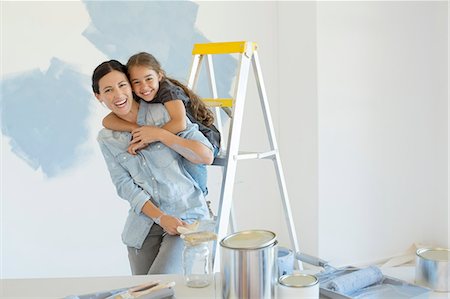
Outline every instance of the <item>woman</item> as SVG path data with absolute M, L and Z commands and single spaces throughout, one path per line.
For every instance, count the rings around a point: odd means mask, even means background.
M 152 104 L 134 101 L 126 67 L 116 60 L 110 60 L 99 65 L 94 71 L 92 78 L 92 87 L 97 99 L 104 104 L 121 119 L 140 125 L 152 125 L 153 134 L 146 134 L 145 139 L 137 133 L 133 137 L 133 144 L 129 145 L 132 137 L 130 133 L 103 129 L 99 132 L 98 140 L 113 182 L 120 197 L 128 201 L 131 207 L 121 238 L 128 248 L 128 255 L 133 275 L 172 273 L 182 273 L 181 255 L 184 244 L 177 234 L 177 227 L 198 219 L 208 219 L 209 215 L 202 191 L 180 163 L 183 157 L 194 163 L 212 164 L 213 158 L 212 145 L 188 119 L 186 129 L 177 136 L 159 127 L 165 124 L 170 119 L 167 111 L 162 104 Z M 128 147 L 141 148 L 135 156 L 128 153 Z

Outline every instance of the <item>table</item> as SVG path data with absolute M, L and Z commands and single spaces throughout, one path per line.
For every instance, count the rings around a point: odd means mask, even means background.
M 9 299 L 47 299 L 62 298 L 66 296 L 87 294 L 121 288 L 134 286 L 156 280 L 163 282 L 169 282 L 174 281 L 176 284 L 174 288 L 177 299 L 185 299 L 216 298 L 220 298 L 220 293 L 216 294 L 220 289 L 216 286 L 221 280 L 214 278 L 213 283 L 207 287 L 203 288 L 190 288 L 186 286 L 182 275 L 150 275 L 152 276 L 141 275 L 137 276 L 99 277 L 65 278 L 49 278 L 27 279 L 4 279 L 0 280 L 0 298 Z
M 184 285 L 184 277 L 180 275 L 162 275 L 140 276 L 104 277 L 64 278 L 22 279 L 4 279 L 0 280 L 0 298 L 17 299 L 45 299 L 62 298 L 69 295 L 78 295 L 138 285 L 149 281 L 158 280 L 162 282 L 168 282 L 173 281 L 177 284 L 174 288 L 177 299 L 221 298 L 220 274 L 216 273 L 212 284 L 204 288 L 190 288 Z M 385 268 L 381 269 L 385 275 L 401 279 L 410 282 L 414 282 L 414 266 L 401 266 L 403 267 Z M 430 294 L 430 299 L 450 299 L 450 293 L 444 293 L 434 292 Z

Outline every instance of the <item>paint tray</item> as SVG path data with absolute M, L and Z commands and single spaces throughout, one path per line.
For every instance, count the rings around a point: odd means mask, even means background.
M 407 298 L 424 299 L 429 298 L 431 290 L 402 280 L 384 275 L 382 280 L 378 283 L 366 287 L 358 290 L 350 294 L 344 294 L 330 290 L 325 287 L 330 280 L 339 276 L 347 274 L 358 269 L 354 268 L 355 269 L 341 271 L 337 270 L 336 273 L 331 273 L 331 275 L 321 276 L 320 273 L 316 275 L 318 277 L 320 285 L 320 294 L 328 298 L 335 299 L 382 299 L 393 298 L 398 299 Z
M 386 299 L 391 298 L 400 299 L 405 298 L 424 299 L 428 298 L 432 290 L 395 278 L 384 275 L 381 281 L 358 290 L 350 294 L 344 294 L 325 288 L 328 282 L 337 277 L 348 274 L 360 269 L 356 267 L 335 268 L 331 266 L 327 262 L 320 259 L 303 254 L 296 253 L 296 258 L 307 263 L 324 268 L 324 271 L 315 274 L 319 280 L 320 286 L 320 295 L 326 298 L 335 299 Z

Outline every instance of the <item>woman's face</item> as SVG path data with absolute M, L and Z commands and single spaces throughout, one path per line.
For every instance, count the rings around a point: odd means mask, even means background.
M 147 102 L 152 101 L 155 97 L 159 89 L 159 83 L 162 78 L 161 74 L 159 74 L 155 71 L 145 66 L 134 66 L 129 68 L 130 81 L 134 92 L 138 96 Z
M 124 116 L 128 114 L 131 110 L 132 105 L 133 101 L 133 97 L 131 87 L 127 77 L 124 73 L 114 70 L 99 79 L 99 94 L 96 94 L 97 99 L 102 102 L 114 113 L 119 116 Z

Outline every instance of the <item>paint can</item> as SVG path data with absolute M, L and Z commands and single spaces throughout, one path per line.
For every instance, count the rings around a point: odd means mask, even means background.
M 450 257 L 450 250 L 441 248 L 421 248 L 416 251 L 416 265 L 415 282 L 420 285 L 431 288 L 435 291 L 444 292 L 450 292 L 450 265 L 449 261 Z
M 278 276 L 279 277 L 283 276 L 284 275 L 292 274 L 294 269 L 294 255 L 293 250 L 290 249 L 285 247 L 279 246 L 277 252 L 278 252 L 277 256 Z
M 235 233 L 226 237 L 220 242 L 221 250 L 222 290 L 222 298 L 265 299 L 275 298 L 275 291 L 278 273 L 277 266 L 277 243 L 275 233 L 263 230 L 248 230 Z
M 277 289 L 277 298 L 282 299 L 292 299 L 296 298 L 319 299 L 319 281 L 316 276 L 308 274 L 295 273 L 288 275 L 284 275 L 279 278 Z

